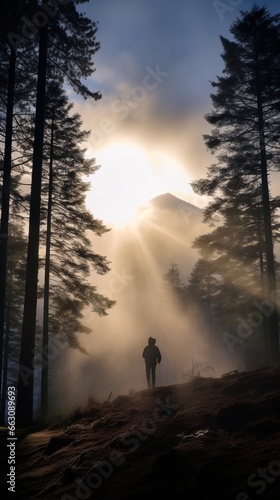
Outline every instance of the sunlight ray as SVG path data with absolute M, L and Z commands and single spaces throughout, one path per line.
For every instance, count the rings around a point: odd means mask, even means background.
M 157 284 L 161 275 L 160 265 L 158 262 L 149 247 L 144 237 L 139 230 L 135 224 L 132 229 L 133 235 L 136 240 L 139 253 L 143 259 L 145 264 L 148 268 L 149 272 L 149 275 L 153 277 L 153 281 Z
M 151 220 L 146 219 L 142 221 L 142 222 L 151 227 L 165 236 L 167 236 L 174 241 L 185 247 L 189 249 L 190 244 L 189 243 L 185 238 L 181 238 L 176 235 L 166 228 L 161 227 L 157 224 L 151 221 Z

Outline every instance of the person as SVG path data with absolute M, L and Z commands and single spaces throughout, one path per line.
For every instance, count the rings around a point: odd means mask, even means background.
M 147 383 L 148 387 L 150 387 L 151 377 L 152 379 L 152 385 L 153 389 L 155 387 L 155 383 L 156 375 L 155 376 L 156 368 L 156 364 L 161 362 L 161 354 L 158 348 L 155 344 L 156 344 L 156 339 L 155 339 L 151 337 L 148 340 L 148 345 L 144 348 L 143 353 L 142 355 L 145 360 L 146 368 L 146 375 Z

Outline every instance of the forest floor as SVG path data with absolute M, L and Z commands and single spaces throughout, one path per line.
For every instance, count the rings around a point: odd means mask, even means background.
M 158 496 L 162 499 L 181 500 L 250 500 L 258 498 L 273 500 L 280 498 L 280 368 L 240 373 L 232 373 L 219 378 L 198 378 L 189 383 L 145 390 L 127 395 L 119 396 L 114 401 L 101 404 L 92 402 L 87 408 L 77 410 L 68 418 L 44 428 L 19 431 L 16 446 L 16 492 L 7 492 L 7 454 L 2 456 L 7 444 L 7 429 L 1 428 L 1 498 L 28 499 L 82 500 L 86 499 L 115 500 L 147 500 Z

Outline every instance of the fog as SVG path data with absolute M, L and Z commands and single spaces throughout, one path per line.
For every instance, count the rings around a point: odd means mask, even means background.
M 55 370 L 55 384 L 52 388 L 52 408 L 56 409 L 84 404 L 91 398 L 101 401 L 134 391 L 146 388 L 145 367 L 142 353 L 150 336 L 155 337 L 162 356 L 162 362 L 157 368 L 156 386 L 182 383 L 184 379 L 183 373 L 190 369 L 192 361 L 207 362 L 214 368 L 213 376 L 230 369 L 230 363 L 234 361 L 221 352 L 213 358 L 211 354 L 209 334 L 201 313 L 196 307 L 182 307 L 171 294 L 164 289 L 163 275 L 167 273 L 172 263 L 177 264 L 182 282 L 187 284 L 187 279 L 198 256 L 192 245 L 194 238 L 208 230 L 202 222 L 202 210 L 168 195 L 155 199 L 154 204 L 140 212 L 138 219 L 134 224 L 121 228 L 115 228 L 94 242 L 95 251 L 107 256 L 111 264 L 111 271 L 105 276 L 92 276 L 92 283 L 97 286 L 99 292 L 116 301 L 116 305 L 109 311 L 107 316 L 101 318 L 90 311 L 85 311 L 84 324 L 92 329 L 89 335 L 79 334 L 80 343 L 87 351 L 87 355 L 70 348 L 61 349 L 53 361 L 51 370 Z

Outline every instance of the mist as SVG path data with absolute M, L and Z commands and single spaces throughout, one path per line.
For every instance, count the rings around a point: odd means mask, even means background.
M 197 305 L 191 304 L 183 307 L 174 296 L 164 289 L 163 275 L 167 273 L 172 263 L 178 266 L 182 283 L 187 284 L 187 279 L 198 257 L 196 250 L 191 247 L 195 237 L 207 231 L 206 225 L 202 221 L 202 210 L 171 195 L 167 194 L 158 197 L 140 211 L 134 224 L 114 228 L 100 239 L 94 241 L 95 250 L 107 256 L 110 262 L 111 270 L 106 276 L 92 276 L 92 282 L 100 293 L 117 302 L 105 317 L 99 317 L 90 311 L 85 311 L 84 324 L 92 330 L 90 334 L 79 334 L 80 343 L 86 349 L 87 355 L 70 348 L 63 348 L 52 362 L 57 374 L 51 392 L 52 410 L 86 404 L 89 399 L 101 401 L 146 388 L 145 367 L 142 353 L 150 336 L 155 337 L 162 356 L 162 363 L 157 366 L 156 379 L 156 386 L 164 386 L 184 382 L 184 373 L 191 369 L 192 361 L 207 362 L 213 367 L 212 376 L 218 376 L 223 372 L 235 367 L 235 361 L 224 348 L 214 355 L 208 328 Z

